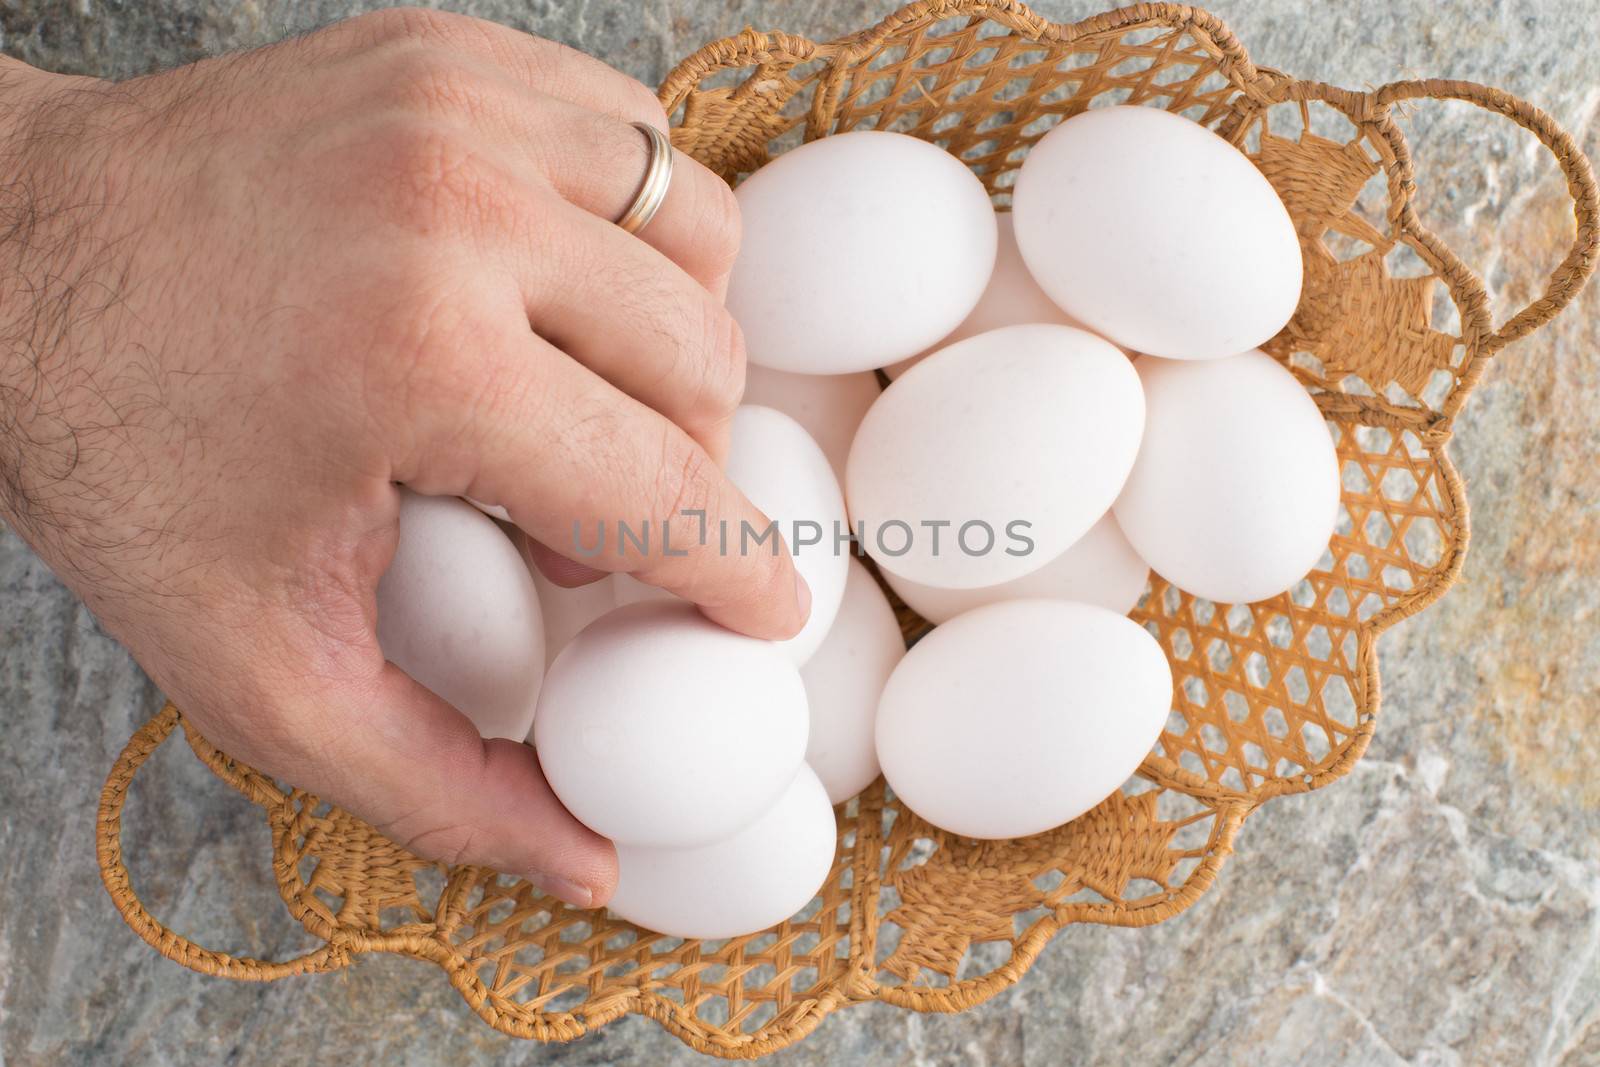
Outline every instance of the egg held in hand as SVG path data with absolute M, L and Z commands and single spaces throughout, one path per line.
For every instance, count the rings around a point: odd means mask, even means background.
M 805 760 L 825 785 L 831 803 L 839 804 L 856 795 L 879 775 L 875 741 L 875 725 L 878 702 L 888 678 L 907 649 L 893 609 L 863 562 L 850 558 L 848 582 L 838 614 L 823 644 L 802 668 L 810 712 L 810 731 Z
M 795 567 L 810 589 L 811 605 L 807 621 L 798 635 L 775 643 L 797 664 L 804 663 L 821 644 L 833 622 L 845 590 L 849 549 L 844 499 L 833 470 L 819 446 L 794 419 L 778 411 L 756 405 L 742 405 L 734 414 L 726 476 L 773 524 L 770 529 L 707 529 L 704 550 L 747 556 L 775 553 L 780 540 L 789 550 Z M 672 594 L 621 573 L 615 579 L 615 594 L 618 604 L 679 599 Z
M 726 475 L 762 513 L 772 519 L 789 549 L 796 568 L 811 590 L 811 605 L 808 620 L 797 636 L 778 643 L 796 663 L 805 663 L 823 641 L 839 610 L 848 574 L 849 543 L 835 540 L 848 534 L 844 497 L 832 468 L 820 447 L 793 418 L 773 409 L 747 404 L 735 410 Z M 770 552 L 770 547 L 744 541 L 741 531 L 730 531 L 730 547 L 736 537 L 742 552 Z
M 401 489 L 398 545 L 376 592 L 378 641 L 387 659 L 471 719 L 483 737 L 523 740 L 533 720 L 545 668 L 545 632 L 535 585 L 516 546 L 491 518 L 457 497 L 428 497 Z
M 548 580 L 529 558 L 528 566 L 538 592 L 545 628 L 545 657 L 547 667 L 573 638 L 591 623 L 617 606 L 614 584 L 617 576 L 610 576 L 576 587 L 559 586 Z
M 1160 735 L 1172 703 L 1172 679 L 1165 653 L 1152 636 L 1132 620 L 1095 606 L 1052 600 L 1018 600 L 983 606 L 940 625 L 914 645 L 891 676 L 880 703 L 877 726 L 878 754 L 886 780 L 901 802 L 931 824 L 958 835 L 985 839 L 1019 837 L 1039 833 L 1074 819 L 1115 791 L 1137 768 Z
M 836 851 L 837 827 L 826 793 L 816 775 L 802 764 L 779 799 L 752 824 L 729 838 L 696 848 L 654 848 L 618 844 L 618 884 L 608 906 L 618 916 L 641 927 L 674 937 L 716 939 L 756 933 L 783 921 L 807 906 L 828 878 Z
M 532 735 L 542 769 L 553 791 L 578 821 L 620 844 L 674 847 L 696 846 L 729 837 L 760 817 L 787 788 L 804 758 L 808 729 L 805 688 L 793 661 L 775 644 L 734 633 L 705 618 L 693 605 L 680 601 L 650 601 L 617 608 L 588 626 L 557 656 L 545 679 Z

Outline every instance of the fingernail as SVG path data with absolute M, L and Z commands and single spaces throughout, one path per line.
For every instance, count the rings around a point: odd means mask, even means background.
M 802 622 L 808 620 L 812 602 L 812 594 L 808 585 L 797 569 L 795 575 L 795 589 L 796 599 Z
M 592 906 L 593 894 L 588 888 L 558 876 L 536 874 L 529 879 L 530 883 L 544 892 L 574 907 L 587 909 Z

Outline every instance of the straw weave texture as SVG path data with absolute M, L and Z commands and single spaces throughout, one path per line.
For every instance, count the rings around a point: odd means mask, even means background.
M 1326 414 L 1342 462 L 1343 504 L 1336 533 L 1316 570 L 1285 595 L 1244 606 L 1197 601 L 1156 577 L 1134 617 L 1158 636 L 1174 667 L 1174 711 L 1157 747 L 1124 789 L 1075 822 L 1027 840 L 975 842 L 937 832 L 886 795 L 881 781 L 838 811 L 839 850 L 821 895 L 796 918 L 761 934 L 712 944 L 659 937 L 598 912 L 580 912 L 489 870 L 424 863 L 352 817 L 235 762 L 194 734 L 170 705 L 136 734 L 113 769 L 102 798 L 98 846 L 106 888 L 132 927 L 164 955 L 202 972 L 252 981 L 341 968 L 365 951 L 395 952 L 435 962 L 484 1021 L 509 1035 L 568 1040 L 629 1012 L 651 1016 L 699 1051 L 754 1058 L 800 1039 L 836 1008 L 874 999 L 921 1011 L 961 1011 L 1017 981 L 1055 932 L 1076 921 L 1143 927 L 1177 915 L 1213 883 L 1249 813 L 1273 797 L 1316 789 L 1345 774 L 1368 746 L 1380 704 L 1376 635 L 1439 598 L 1459 575 L 1469 536 L 1464 488 L 1447 452 L 1452 423 L 1491 357 L 1565 307 L 1594 268 L 1599 207 L 1589 163 L 1546 113 L 1495 89 L 1455 81 L 1405 81 L 1358 93 L 1256 67 L 1221 21 L 1198 8 L 1142 4 L 1066 26 L 1040 19 L 1019 3 L 933 0 L 911 4 L 869 30 L 829 44 L 753 30 L 704 46 L 668 76 L 659 93 L 674 121 L 673 143 L 732 182 L 799 142 L 850 129 L 896 130 L 940 143 L 972 166 L 1002 209 L 1026 148 L 1060 120 L 1089 107 L 1123 102 L 1171 109 L 1213 128 L 1248 153 L 1286 201 L 1302 241 L 1306 274 L 1301 307 L 1268 350 L 1293 370 Z M 272 832 L 274 873 L 287 908 L 324 946 L 296 960 L 269 963 L 204 949 L 160 924 L 137 900 L 122 856 L 121 813 L 134 772 L 178 724 L 202 762 L 264 810 Z M 1538 300 L 1496 327 L 1481 280 L 1421 224 L 1409 150 L 1395 123 L 1396 105 L 1421 98 L 1466 100 L 1525 128 L 1555 156 L 1573 200 L 1574 239 Z M 908 638 L 926 625 L 902 608 Z

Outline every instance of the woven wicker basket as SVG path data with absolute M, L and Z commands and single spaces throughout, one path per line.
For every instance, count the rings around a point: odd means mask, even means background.
M 839 850 L 830 881 L 802 915 L 762 934 L 716 943 L 685 942 L 644 932 L 603 913 L 576 911 L 494 871 L 421 862 L 356 819 L 238 764 L 187 730 L 189 746 L 221 778 L 263 808 L 273 833 L 273 868 L 289 912 L 325 945 L 293 961 L 267 962 L 206 950 L 159 924 L 135 897 L 121 851 L 121 812 L 134 772 L 182 719 L 170 705 L 133 737 L 107 780 L 99 818 L 99 856 L 107 890 L 133 929 L 164 955 L 205 973 L 255 981 L 341 968 L 362 952 L 387 951 L 436 962 L 483 1020 L 506 1034 L 549 1041 L 572 1038 L 629 1012 L 651 1016 L 697 1050 L 753 1058 L 799 1040 L 835 1008 L 874 999 L 921 1011 L 960 1011 L 1017 981 L 1054 933 L 1074 921 L 1142 927 L 1177 915 L 1211 885 L 1248 813 L 1272 797 L 1315 789 L 1345 774 L 1368 746 L 1379 704 L 1376 635 L 1437 599 L 1459 574 L 1469 534 L 1463 485 L 1446 451 L 1453 420 L 1494 353 L 1547 321 L 1574 296 L 1595 264 L 1597 197 L 1589 164 L 1547 114 L 1492 88 L 1451 81 L 1407 81 L 1357 93 L 1259 68 L 1217 18 L 1190 7 L 1148 3 L 1065 26 L 1042 20 L 1017 3 L 933 0 L 910 5 L 868 31 L 828 44 L 754 30 L 705 46 L 670 74 L 660 93 L 676 124 L 673 142 L 732 182 L 799 141 L 850 129 L 893 129 L 939 142 L 971 165 L 1002 207 L 1025 148 L 1058 120 L 1093 105 L 1123 102 L 1170 108 L 1210 126 L 1248 152 L 1286 201 L 1302 238 L 1306 275 L 1301 308 L 1269 350 L 1293 368 L 1327 415 L 1343 465 L 1343 512 L 1329 552 L 1308 579 L 1274 600 L 1233 606 L 1197 601 L 1157 579 L 1134 617 L 1160 636 L 1176 677 L 1172 722 L 1127 788 L 1072 824 L 1026 840 L 973 842 L 942 834 L 896 804 L 879 782 L 838 811 Z M 1540 297 L 1497 329 L 1481 280 L 1420 223 L 1409 150 L 1394 122 L 1395 104 L 1422 97 L 1470 101 L 1527 129 L 1555 155 L 1575 204 L 1576 239 Z M 903 611 L 908 637 L 925 624 Z

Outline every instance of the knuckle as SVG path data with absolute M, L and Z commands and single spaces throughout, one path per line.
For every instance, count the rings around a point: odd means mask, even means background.
M 755 587 L 752 599 L 761 604 L 774 606 L 784 604 L 792 597 L 794 581 L 793 575 L 794 565 L 785 541 L 782 550 L 775 552 L 757 552 L 752 554 L 756 566 L 752 568 Z
M 483 157 L 463 133 L 427 120 L 407 118 L 388 123 L 379 133 L 365 188 L 386 220 L 433 237 L 441 231 L 514 229 L 519 216 L 516 188 L 503 171 Z
M 634 429 L 629 412 L 602 388 L 585 393 L 545 398 L 542 406 L 550 415 L 550 424 L 560 428 L 550 446 L 564 466 L 590 472 L 597 496 L 611 490 L 630 500 L 639 499 L 641 472 L 640 457 L 632 446 Z M 627 515 L 630 521 L 649 516 Z
M 700 418 L 715 425 L 725 423 L 742 401 L 745 386 L 746 358 L 742 332 L 731 315 L 719 305 L 709 300 L 705 303 L 704 322 L 701 334 L 705 350 L 700 361 L 699 387 L 694 411 Z
M 430 41 L 449 39 L 454 36 L 463 17 L 452 13 L 417 7 L 397 7 L 366 13 L 347 20 L 341 24 L 347 30 L 374 44 L 401 40 Z
M 704 511 L 708 516 L 716 511 L 717 494 L 714 464 L 703 451 L 677 439 L 668 429 L 654 491 L 655 516 L 673 521 L 683 517 L 685 512 Z
M 732 188 L 718 176 L 707 173 L 699 184 L 705 191 L 702 197 L 697 229 L 703 252 L 709 263 L 719 274 L 731 271 L 741 243 L 742 228 L 739 204 Z
M 645 121 L 664 129 L 668 127 L 668 116 L 655 92 L 639 80 L 623 75 L 622 80 L 624 84 L 625 102 L 630 120 Z
M 542 38 L 528 38 L 522 48 L 530 78 L 543 90 L 568 99 L 599 98 L 604 103 L 597 109 L 612 119 L 649 122 L 663 128 L 667 126 L 667 115 L 654 91 L 637 79 L 623 73 L 587 53 L 563 43 Z
M 426 810 L 380 822 L 378 829 L 410 853 L 454 866 L 477 858 L 480 835 L 474 826 L 439 819 Z
M 425 446 L 439 448 L 472 423 L 472 412 L 481 406 L 494 376 L 475 372 L 462 354 L 479 350 L 472 323 L 439 288 L 416 285 L 405 309 L 386 318 L 373 347 L 379 365 L 364 375 L 368 387 L 367 406 L 383 424 Z
M 428 115 L 447 115 L 453 113 L 475 114 L 482 109 L 487 88 L 482 78 L 448 52 L 436 47 L 408 43 L 391 51 L 387 64 L 387 94 L 402 108 Z
M 510 427 L 520 426 L 529 421 L 530 414 L 541 413 L 544 409 L 539 399 L 545 382 L 531 370 L 524 359 L 509 358 L 504 354 L 490 355 L 484 352 L 473 359 L 468 373 L 459 375 L 470 383 L 457 390 L 459 417 L 468 420 L 461 428 L 461 436 L 471 440 L 474 448 Z

